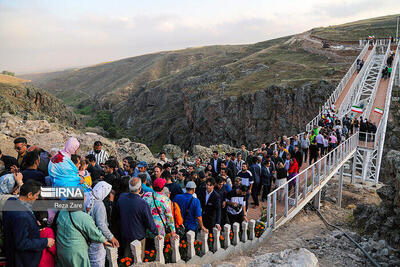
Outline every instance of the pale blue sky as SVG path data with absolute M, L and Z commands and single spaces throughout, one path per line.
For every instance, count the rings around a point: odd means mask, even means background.
M 302 32 L 315 27 L 332 25 L 372 17 L 400 13 L 400 1 L 396 0 L 374 0 L 283 0 L 279 1 L 265 0 L 203 0 L 199 1 L 157 0 L 144 1 L 132 0 L 81 0 L 0 0 L 0 71 L 6 69 L 20 73 L 56 70 L 69 67 L 82 66 L 159 51 L 215 44 L 238 44 L 251 43 Z

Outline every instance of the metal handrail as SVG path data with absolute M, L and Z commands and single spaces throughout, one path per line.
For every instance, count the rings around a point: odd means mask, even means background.
M 313 118 L 306 126 L 306 131 L 308 131 L 312 130 L 313 126 L 318 124 L 318 122 L 322 116 L 324 114 L 322 114 L 326 109 L 330 108 L 332 104 L 334 104 L 341 93 L 346 86 L 350 79 L 356 69 L 357 63 L 357 59 L 362 59 L 368 51 L 369 45 L 370 44 L 366 44 L 347 72 L 331 95 L 320 110 L 318 115 Z
M 378 180 L 379 179 L 380 167 L 382 159 L 383 149 L 384 142 L 386 133 L 386 129 L 388 118 L 390 107 L 392 91 L 396 74 L 397 68 L 400 63 L 400 54 L 399 56 L 400 43 L 398 43 L 396 51 L 395 57 L 392 63 L 392 73 L 388 86 L 388 90 L 385 102 L 385 106 L 383 118 L 381 119 L 379 127 L 379 132 L 377 131 L 379 135 L 379 139 L 378 158 L 376 166 L 376 180 Z M 378 141 L 377 139 L 376 142 Z
M 397 67 L 397 63 L 398 63 L 400 59 L 399 60 L 400 55 L 397 53 L 396 52 L 395 57 L 392 63 L 393 68 L 392 69 L 392 74 L 389 81 L 388 88 L 387 96 L 385 101 L 384 114 L 378 125 L 377 130 L 377 132 L 378 134 L 383 126 L 382 121 L 386 120 L 387 121 L 388 114 L 387 110 L 388 111 L 390 107 L 391 96 L 392 94 L 392 90 L 395 78 Z M 396 51 L 399 51 L 399 46 L 398 44 Z M 385 127 L 386 129 L 386 124 Z
M 362 79 L 368 70 L 374 56 L 375 56 L 376 50 L 376 46 L 375 44 L 367 59 L 363 67 L 358 74 L 356 78 L 353 82 L 340 107 L 338 107 L 338 117 L 341 118 L 345 116 L 350 110 L 352 106 L 354 99 L 358 91 L 361 84 Z
M 288 218 L 289 212 L 289 184 L 296 180 L 295 189 L 294 206 L 298 207 L 301 198 L 306 200 L 307 194 L 315 190 L 323 182 L 329 173 L 336 172 L 334 167 L 347 161 L 346 157 L 354 152 L 358 144 L 359 133 L 357 132 L 337 146 L 337 147 L 301 172 L 267 195 L 267 226 L 269 227 L 276 228 L 277 218 L 277 197 L 284 189 L 285 201 L 284 199 L 285 207 L 283 216 Z M 303 176 L 305 182 L 303 190 L 300 187 L 299 180 Z M 308 175 L 311 171 L 311 191 L 309 190 L 308 181 Z M 315 175 L 315 171 L 317 171 L 317 175 Z M 300 192 L 300 190 L 304 191 Z
M 365 117 L 368 118 L 369 118 L 372 108 L 380 82 L 381 82 L 382 72 L 383 67 L 385 66 L 388 55 L 390 51 L 391 41 L 389 40 L 387 49 L 380 67 L 376 82 L 375 83 L 373 91 L 371 96 L 365 113 Z

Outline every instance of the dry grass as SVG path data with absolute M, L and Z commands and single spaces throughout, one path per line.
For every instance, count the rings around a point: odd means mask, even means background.
M 27 80 L 23 79 L 8 75 L 0 74 L 0 83 L 3 83 L 17 85 L 25 83 L 30 82 L 30 80 Z
M 390 36 L 395 36 L 396 32 L 396 27 L 397 17 L 399 14 L 387 16 L 367 19 L 339 25 L 326 27 L 322 27 L 313 29 L 311 35 L 315 37 L 333 41 L 341 41 L 346 42 L 351 41 L 358 42 L 359 39 L 364 39 L 371 35 L 375 35 L 376 38 L 387 38 Z

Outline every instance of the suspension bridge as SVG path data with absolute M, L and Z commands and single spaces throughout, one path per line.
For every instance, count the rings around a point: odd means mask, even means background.
M 351 113 L 352 106 L 363 106 L 362 116 L 377 125 L 377 133 L 369 133 L 357 132 L 342 142 L 333 150 L 322 157 L 318 161 L 311 165 L 304 164 L 298 175 L 289 180 L 284 184 L 277 188 L 268 195 L 266 209 L 266 226 L 273 231 L 283 225 L 296 215 L 310 201 L 318 210 L 321 198 L 321 190 L 335 175 L 339 176 L 338 205 L 341 206 L 343 179 L 344 175 L 351 177 L 351 183 L 370 181 L 379 183 L 379 174 L 382 158 L 393 86 L 400 86 L 399 53 L 395 53 L 399 50 L 399 44 L 392 44 L 390 40 L 380 39 L 373 42 L 360 41 L 361 51 L 337 87 L 320 110 L 319 114 L 306 125 L 306 132 L 298 134 L 299 140 L 317 125 L 326 110 L 334 106 L 337 111 L 337 115 L 340 120 Z M 382 79 L 382 71 L 386 64 L 388 57 L 394 52 L 395 54 L 392 66 L 392 75 L 386 79 Z M 261 214 L 259 209 L 249 209 L 251 219 L 259 219 Z M 365 61 L 361 70 L 357 71 L 357 59 Z M 372 111 L 377 107 L 383 110 L 383 115 Z M 295 181 L 295 186 L 289 190 L 289 184 Z

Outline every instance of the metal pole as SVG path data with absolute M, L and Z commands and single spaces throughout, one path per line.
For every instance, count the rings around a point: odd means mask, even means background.
M 351 184 L 354 184 L 355 183 L 356 167 L 356 163 L 357 151 L 356 151 L 353 157 L 352 162 L 352 167 L 351 180 Z
M 344 168 L 343 165 L 340 169 L 339 181 L 338 196 L 338 206 L 341 207 L 342 196 L 343 180 L 343 172 Z
M 398 39 L 398 34 L 399 24 L 399 20 L 400 16 L 397 17 L 397 21 L 396 36 L 396 42 L 400 41 Z
M 314 197 L 313 204 L 315 209 L 319 210 L 320 208 L 321 194 L 321 190 L 319 190 L 317 194 Z

